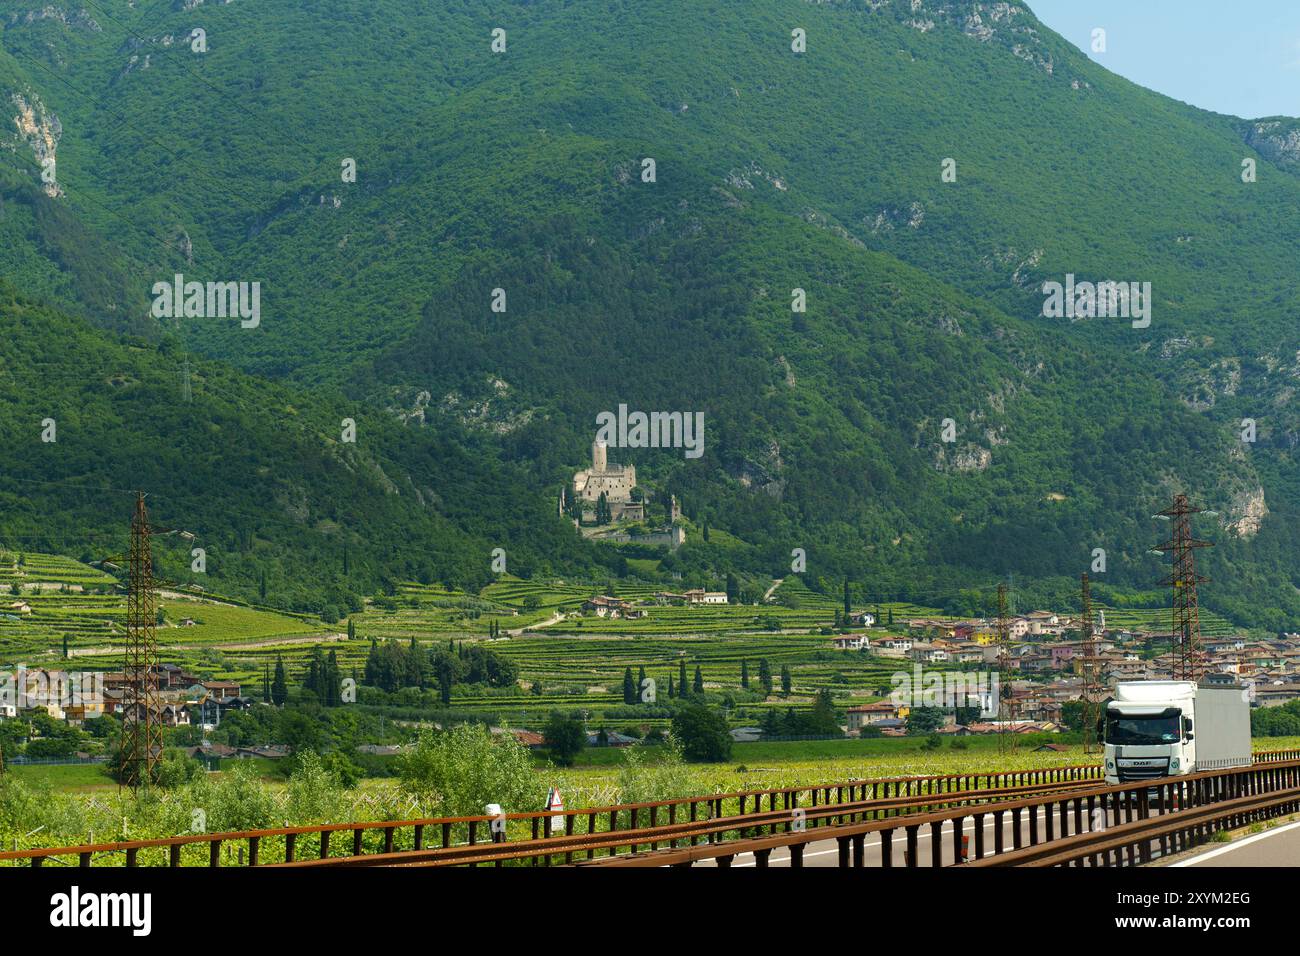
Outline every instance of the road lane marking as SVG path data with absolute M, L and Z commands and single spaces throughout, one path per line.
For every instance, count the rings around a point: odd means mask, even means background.
M 1270 837 L 1279 835 L 1300 827 L 1300 822 L 1295 822 L 1282 827 L 1273 829 L 1236 841 L 1224 846 L 1196 856 L 1186 860 L 1170 864 L 1170 867 L 1189 867 L 1241 848 Z

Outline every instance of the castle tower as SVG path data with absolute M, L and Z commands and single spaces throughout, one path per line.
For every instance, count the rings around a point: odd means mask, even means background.
M 607 468 L 607 446 L 605 441 L 601 440 L 596 440 L 592 446 L 592 472 L 597 474 L 606 472 Z

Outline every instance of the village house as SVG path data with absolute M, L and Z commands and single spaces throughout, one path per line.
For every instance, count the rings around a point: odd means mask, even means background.
M 1054 670 L 1062 670 L 1070 660 L 1078 654 L 1081 650 L 1078 644 L 1062 644 L 1054 643 L 1043 646 L 1043 650 L 1047 652 L 1050 658 L 1049 669 Z
M 181 690 L 197 682 L 197 678 L 185 672 L 183 668 L 174 664 L 164 663 L 154 666 L 153 671 L 155 676 L 156 686 L 159 690 Z M 122 686 L 125 686 L 126 675 L 122 674 Z
M 236 681 L 204 681 L 201 686 L 218 701 L 222 701 L 240 697 L 241 685 Z
M 936 638 L 945 639 L 952 639 L 956 634 L 958 627 L 956 622 L 927 619 L 910 619 L 907 623 L 908 629 L 914 629 L 933 634 Z
M 894 718 L 884 719 L 861 725 L 859 735 L 863 734 L 868 727 L 878 731 L 883 737 L 901 737 L 907 735 L 907 725 L 905 720 Z
M 614 619 L 635 619 L 643 616 L 645 612 L 628 601 L 605 595 L 600 595 L 583 602 L 583 610 L 596 613 L 598 617 Z
M 728 598 L 726 592 L 712 592 L 701 589 L 688 589 L 684 593 L 687 603 L 694 605 L 723 605 L 728 604 Z
M 846 635 L 834 638 L 833 642 L 836 649 L 845 650 L 860 650 L 869 646 L 869 639 L 864 635 Z
M 874 703 L 852 706 L 846 710 L 848 732 L 858 731 L 863 725 L 878 724 L 887 720 L 904 720 L 910 710 L 906 707 L 889 701 L 882 701 Z
M 877 647 L 896 651 L 904 653 L 911 652 L 913 645 L 913 639 L 902 636 L 889 636 L 876 642 Z
M 926 663 L 940 663 L 947 662 L 950 656 L 948 650 L 934 644 L 923 642 L 915 642 L 908 654 L 911 660 Z
M 976 645 L 961 648 L 951 653 L 951 657 L 956 663 L 964 664 L 985 662 L 996 658 L 996 650 L 991 647 Z
M 1259 685 L 1255 687 L 1254 696 L 1255 701 L 1261 706 L 1276 706 L 1300 699 L 1300 683 L 1279 683 L 1275 684 Z

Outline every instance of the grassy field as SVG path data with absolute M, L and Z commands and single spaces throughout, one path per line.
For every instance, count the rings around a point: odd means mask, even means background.
M 116 789 L 118 784 L 108 773 L 104 764 L 75 764 L 71 765 L 11 765 L 6 768 L 6 774 L 12 774 L 14 778 L 30 785 L 43 785 L 60 792 L 88 792 L 108 788 Z

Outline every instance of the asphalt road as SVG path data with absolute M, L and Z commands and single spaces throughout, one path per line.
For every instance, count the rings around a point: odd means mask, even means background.
M 1262 832 L 1241 837 L 1228 844 L 1217 844 L 1204 848 L 1188 858 L 1169 864 L 1174 867 L 1300 867 L 1300 822 L 1291 822 Z

